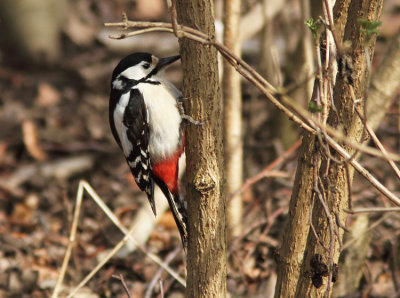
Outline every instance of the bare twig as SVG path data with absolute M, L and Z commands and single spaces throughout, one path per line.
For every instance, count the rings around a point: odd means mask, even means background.
M 336 210 L 335 213 L 335 217 L 337 226 L 344 230 L 345 231 L 349 233 L 350 231 L 351 230 L 347 229 L 343 223 L 341 223 L 338 212 Z M 343 243 L 339 244 L 342 245 L 342 244 Z M 339 239 L 341 240 L 340 237 Z
M 149 285 L 144 297 L 146 298 L 150 298 L 154 288 L 157 283 L 157 281 L 161 281 L 161 276 L 164 270 L 163 268 L 160 268 L 154 276 L 152 280 Z M 180 247 L 176 247 L 171 253 L 167 255 L 164 262 L 168 265 L 177 255 L 182 249 L 181 245 Z M 162 291 L 162 288 L 160 287 L 160 291 Z M 159 285 L 161 286 L 162 284 Z
M 399 169 L 393 161 L 393 160 L 388 157 L 388 153 L 374 132 L 365 120 L 365 111 L 363 116 L 360 111 L 360 110 L 356 105 L 355 107 L 355 111 L 356 111 L 362 122 L 363 121 L 364 122 L 364 126 L 367 131 L 378 148 L 381 150 L 383 157 L 388 163 L 396 174 L 398 178 L 399 180 L 400 178 L 400 171 Z M 352 95 L 353 104 L 355 105 L 355 101 L 353 96 Z
M 164 296 L 163 283 L 161 279 L 159 280 L 160 288 L 160 297 L 163 298 L 164 298 Z
M 315 228 L 313 223 L 312 220 L 312 213 L 314 197 L 316 196 L 316 193 L 313 192 L 312 195 L 312 197 L 309 203 L 309 208 L 310 212 L 309 213 L 308 224 L 310 225 L 311 231 L 312 231 L 317 243 L 323 247 L 325 251 L 329 251 L 328 250 L 321 242 Z
M 242 114 L 242 107 L 241 76 L 235 70 L 227 60 L 223 60 L 223 67 L 222 87 L 224 121 L 223 122 L 224 153 L 224 157 L 225 177 L 226 181 L 225 185 L 226 193 L 232 193 L 242 185 L 243 181 L 243 146 L 242 129 L 243 125 Z M 223 19 L 224 27 L 223 37 L 224 43 L 232 52 L 241 57 L 241 46 L 240 41 L 237 37 L 239 33 L 240 14 L 241 0 L 224 0 L 224 15 Z M 234 195 L 227 203 L 227 224 L 228 238 L 231 237 L 239 236 L 243 228 L 242 217 L 243 219 L 243 203 L 241 195 Z
M 396 205 L 400 207 L 400 199 L 394 194 L 390 191 L 382 184 L 368 171 L 363 167 L 362 167 L 360 163 L 353 159 L 350 163 L 358 172 L 378 190 Z M 341 156 L 348 159 L 350 158 L 350 154 L 332 139 L 328 136 L 326 136 L 326 140 L 330 142 L 329 143 Z
M 122 274 L 118 274 L 120 275 L 112 275 L 113 278 L 118 279 L 121 283 L 126 294 L 127 294 L 128 298 L 131 298 L 131 296 L 129 292 L 129 290 L 126 283 L 124 278 Z
M 324 0 L 324 4 L 326 11 L 327 16 L 329 24 L 329 29 L 332 34 L 334 40 L 338 53 L 341 53 L 342 51 L 342 45 L 337 36 L 337 35 L 333 19 L 332 12 L 333 8 L 330 5 L 329 0 Z
M 314 155 L 312 159 L 313 165 L 313 189 L 312 196 L 310 201 L 309 210 L 310 210 L 309 215 L 309 223 L 312 231 L 316 239 L 316 243 L 322 247 L 326 251 L 330 254 L 331 250 L 331 246 L 330 245 L 329 249 L 324 246 L 323 242 L 321 242 L 318 234 L 316 230 L 312 219 L 313 217 L 313 211 L 314 201 L 315 197 L 317 197 L 326 212 L 328 208 L 325 203 L 321 193 L 319 190 L 318 185 L 318 168 L 319 156 Z M 331 236 L 331 240 L 333 239 Z
M 75 243 L 77 227 L 80 213 L 83 195 L 83 188 L 80 183 L 80 185 L 77 192 L 75 210 L 69 239 L 69 243 L 64 258 L 56 284 L 53 293 L 51 297 L 53 298 L 57 298 L 68 266 L 68 264 L 71 254 L 72 249 Z
M 368 227 L 369 228 L 365 230 L 364 233 L 355 238 L 353 238 L 344 244 L 341 249 L 341 252 L 348 248 L 364 234 L 370 231 L 378 226 L 387 219 L 393 215 L 391 213 L 387 213 L 384 215 L 379 219 Z
M 346 175 L 346 179 L 348 194 L 348 203 L 349 209 L 352 209 L 352 192 L 351 181 L 350 172 L 350 168 L 348 163 L 346 163 L 345 166 Z
M 178 38 L 182 38 L 182 36 L 179 30 L 178 29 L 177 17 L 176 4 L 176 0 L 171 0 L 167 2 L 172 2 L 168 4 L 171 4 L 169 8 L 170 9 L 172 28 L 173 26 L 173 31 L 176 37 Z
M 256 175 L 252 177 L 247 179 L 239 189 L 231 194 L 228 195 L 227 200 L 236 195 L 243 192 L 244 191 L 259 181 L 263 178 L 270 176 L 272 170 L 287 159 L 298 149 L 301 144 L 302 138 L 301 138 L 293 144 L 287 151 L 276 159 Z
M 350 214 L 370 213 L 375 213 L 396 212 L 400 212 L 400 207 L 373 207 L 369 208 L 365 208 L 349 209 L 351 210 L 345 209 L 344 211 Z

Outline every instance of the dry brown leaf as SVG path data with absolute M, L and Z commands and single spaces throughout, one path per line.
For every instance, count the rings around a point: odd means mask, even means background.
M 64 227 L 62 223 L 59 221 L 53 221 L 50 223 L 50 227 L 49 229 L 52 235 L 56 235 L 60 233 L 61 229 Z
M 50 266 L 37 264 L 31 264 L 31 268 L 36 271 L 38 272 L 38 286 L 41 288 L 53 288 L 55 285 L 59 272 L 56 268 Z
M 167 211 L 169 212 L 165 212 L 161 217 L 159 221 L 159 225 L 169 229 L 174 229 L 176 228 L 176 224 L 172 214 L 171 211 Z
M 261 269 L 257 268 L 246 268 L 245 272 L 244 272 L 247 278 L 251 280 L 255 280 L 259 277 L 261 273 Z
M 22 203 L 17 203 L 14 207 L 14 208 L 13 212 L 10 218 L 11 222 L 16 223 L 25 224 L 23 223 L 28 223 L 32 221 L 33 209 L 29 208 L 26 204 Z
M 377 278 L 376 282 L 372 284 L 371 295 L 372 295 L 376 297 L 394 297 L 393 294 L 397 292 L 394 288 L 393 279 L 392 281 L 391 275 L 387 272 L 382 272 Z
M 10 235 L 12 238 L 19 239 L 24 239 L 28 237 L 28 234 L 20 232 L 11 232 Z
M 0 142 L 0 162 L 2 161 L 6 153 L 8 146 L 8 142 L 4 141 Z
M 46 160 L 48 157 L 46 153 L 41 147 L 39 143 L 36 125 L 35 124 L 32 120 L 26 119 L 28 120 L 24 120 L 22 124 L 23 140 L 27 150 L 31 156 L 37 160 L 42 161 Z
M 243 202 L 244 202 L 248 203 L 253 202 L 254 198 L 253 190 L 250 188 L 248 188 L 244 190 L 242 194 L 242 198 Z
M 57 89 L 54 88 L 54 87 L 47 83 L 40 83 L 38 87 L 38 93 L 36 99 L 40 106 L 51 106 L 56 104 L 59 103 L 61 98 L 60 94 Z

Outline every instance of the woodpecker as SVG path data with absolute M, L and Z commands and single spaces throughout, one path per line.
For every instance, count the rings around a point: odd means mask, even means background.
M 178 188 L 178 175 L 179 167 L 178 162 L 184 150 L 185 145 L 184 120 L 190 118 L 183 113 L 181 92 L 170 82 L 164 77 L 164 71 L 167 66 L 180 59 L 180 55 L 163 58 L 159 58 L 149 53 L 140 52 L 129 55 L 121 60 L 112 73 L 109 109 L 109 120 L 112 133 L 116 141 L 123 152 L 127 162 L 139 188 L 146 193 L 154 215 L 157 215 L 154 197 L 154 184 L 158 185 L 167 199 L 182 239 L 183 246 L 186 247 L 187 239 L 187 231 L 186 226 L 187 222 L 186 203 L 180 195 Z

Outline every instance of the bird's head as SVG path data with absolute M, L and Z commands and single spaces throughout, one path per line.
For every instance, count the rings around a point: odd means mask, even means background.
M 112 87 L 118 89 L 119 84 L 125 79 L 130 80 L 137 81 L 149 79 L 158 75 L 162 74 L 162 72 L 166 67 L 180 58 L 180 55 L 172 56 L 163 58 L 159 58 L 149 53 L 139 52 L 127 56 L 121 60 L 114 70 L 112 77 Z

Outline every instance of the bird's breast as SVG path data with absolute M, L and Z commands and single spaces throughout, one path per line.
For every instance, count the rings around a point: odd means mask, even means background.
M 177 106 L 176 95 L 171 91 L 169 87 L 163 84 L 156 85 L 150 84 L 140 84 L 139 89 L 143 95 L 148 113 L 148 120 L 150 129 L 149 148 L 150 157 L 153 163 L 165 159 L 169 158 L 174 155 L 179 148 L 180 142 L 180 131 L 182 119 Z

